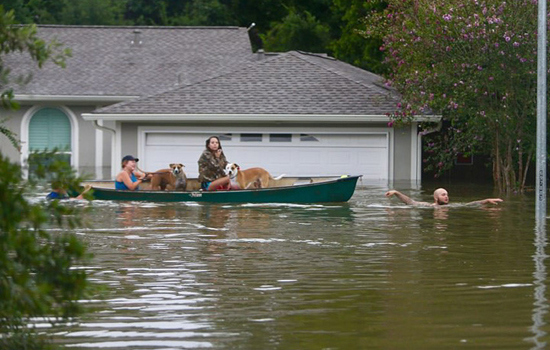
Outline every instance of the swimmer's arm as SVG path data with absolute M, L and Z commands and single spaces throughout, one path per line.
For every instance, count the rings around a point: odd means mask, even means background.
M 385 196 L 389 198 L 395 195 L 398 198 L 404 203 L 410 205 L 424 205 L 423 202 L 417 202 L 413 200 L 409 197 L 405 195 L 398 191 L 394 190 L 389 190 L 391 191 L 386 192 Z
M 486 199 L 480 200 L 467 203 L 467 205 L 471 205 L 480 204 L 480 205 L 491 204 L 497 205 L 499 203 L 504 201 L 500 198 L 488 198 Z

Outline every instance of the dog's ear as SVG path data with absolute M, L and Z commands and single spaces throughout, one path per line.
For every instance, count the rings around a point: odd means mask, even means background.
M 234 163 L 234 166 L 238 169 L 240 169 L 240 166 L 236 163 Z
M 180 163 L 179 166 L 184 167 L 186 166 Z
M 170 166 L 169 167 L 171 168 L 175 166 L 177 164 L 172 163 L 168 165 Z

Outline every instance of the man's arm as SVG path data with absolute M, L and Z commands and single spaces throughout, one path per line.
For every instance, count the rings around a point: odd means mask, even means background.
M 504 200 L 500 199 L 501 198 L 488 198 L 486 199 L 480 200 L 467 203 L 468 205 L 473 204 L 482 204 L 480 205 L 488 204 L 492 204 L 496 205 Z
M 386 192 L 385 196 L 389 198 L 395 195 L 398 198 L 404 203 L 409 205 L 413 205 L 417 203 L 409 197 L 405 195 L 398 191 L 394 190 L 389 190 L 391 191 Z

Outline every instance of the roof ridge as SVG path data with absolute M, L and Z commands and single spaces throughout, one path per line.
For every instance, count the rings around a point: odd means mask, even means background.
M 51 24 L 37 24 L 36 26 L 39 28 L 75 28 L 98 29 L 214 29 L 218 30 L 223 29 L 234 30 L 241 29 L 246 30 L 246 27 L 232 26 L 133 26 L 123 25 L 119 26 L 113 25 L 73 25 Z
M 182 90 L 206 83 L 212 80 L 226 76 L 245 69 L 255 65 L 271 59 L 265 59 L 265 60 L 253 62 L 246 62 L 241 66 L 225 73 L 213 76 L 196 82 L 185 84 L 179 85 L 179 83 L 175 83 L 177 85 L 148 95 L 140 96 L 136 98 L 121 102 L 110 105 L 105 106 L 95 110 L 91 113 L 95 113 L 104 109 L 109 108 L 115 106 L 124 106 L 128 104 L 132 103 L 136 101 L 148 99 L 153 97 L 167 93 L 173 92 L 180 89 Z
M 243 70 L 247 69 L 247 68 L 256 66 L 273 60 L 286 54 L 287 52 L 283 53 L 278 53 L 272 57 L 264 58 L 265 59 L 260 58 L 254 61 L 245 62 L 241 65 L 227 72 L 207 78 L 196 82 L 179 86 L 160 92 L 164 93 L 181 88 L 183 89 L 203 84 L 212 80 L 231 75 Z M 160 94 L 160 93 L 156 93 L 150 96 L 154 96 Z
M 363 74 L 367 74 L 379 78 L 384 79 L 384 77 L 361 68 L 355 66 L 343 61 L 337 59 L 326 54 L 314 53 L 296 50 L 286 52 L 308 63 L 316 66 L 337 75 L 342 77 L 354 83 L 361 85 L 370 89 L 372 89 L 372 85 L 367 84 L 363 82 L 353 78 L 341 71 L 336 70 L 336 69 L 317 64 L 317 63 L 306 59 L 302 56 L 310 56 L 343 64 L 347 65 L 353 69 L 361 70 Z M 373 82 L 373 85 L 388 91 L 393 92 L 393 90 L 384 85 Z
M 104 107 L 93 111 L 92 114 L 100 114 L 113 108 L 120 108 L 136 102 L 149 100 L 153 104 L 155 97 L 167 94 L 177 94 L 180 92 L 189 91 L 189 89 L 197 89 L 218 79 L 231 76 L 250 69 L 260 67 L 260 65 L 267 64 L 276 60 L 280 60 L 286 57 L 294 57 L 306 64 L 308 64 L 317 69 L 321 69 L 329 73 L 348 81 L 350 85 L 354 84 L 362 89 L 366 89 L 376 95 L 380 94 L 384 95 L 390 93 L 386 98 L 391 98 L 393 94 L 391 90 L 387 89 L 380 89 L 377 85 L 369 84 L 368 80 L 360 81 L 352 77 L 344 71 L 340 72 L 337 67 L 333 68 L 305 59 L 303 54 L 293 51 L 287 51 L 289 52 L 273 53 L 273 57 L 265 57 L 257 56 L 256 60 L 245 62 L 231 70 L 199 81 L 176 86 L 144 96 Z M 335 62 L 343 62 L 333 58 L 327 58 Z M 361 68 L 353 67 L 362 72 L 367 72 Z M 377 77 L 383 78 L 370 72 L 369 73 Z M 169 98 L 168 95 L 162 98 Z
M 105 108 L 109 108 L 115 106 L 124 106 L 131 103 L 135 101 L 143 100 L 167 93 L 173 92 L 180 89 L 182 90 L 198 86 L 209 82 L 215 79 L 217 79 L 234 74 L 238 72 L 254 66 L 262 64 L 287 55 L 290 51 L 288 52 L 276 53 L 268 53 L 268 55 L 272 55 L 274 56 L 254 61 L 244 63 L 243 65 L 237 68 L 222 74 L 216 75 L 200 81 L 188 84 L 175 86 L 149 95 L 137 97 L 137 98 L 126 101 L 121 102 L 103 107 L 95 110 L 91 113 L 101 112 L 100 111 Z

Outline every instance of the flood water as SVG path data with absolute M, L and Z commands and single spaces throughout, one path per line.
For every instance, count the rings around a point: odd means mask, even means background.
M 84 300 L 89 311 L 74 323 L 44 330 L 70 349 L 403 349 L 542 349 L 549 345 L 546 232 L 535 229 L 534 194 L 508 196 L 499 206 L 469 207 L 458 204 L 495 195 L 490 187 L 447 186 L 453 205 L 441 209 L 409 207 L 383 197 L 387 187 L 362 185 L 348 203 L 327 205 L 210 205 L 182 203 L 97 202 L 69 204 L 92 207 L 86 218 L 91 227 L 77 230 L 79 237 L 87 243 L 94 257 L 85 268 L 93 282 L 103 287 L 92 300 Z M 431 201 L 430 195 L 434 187 L 419 189 L 398 188 L 416 199 Z

